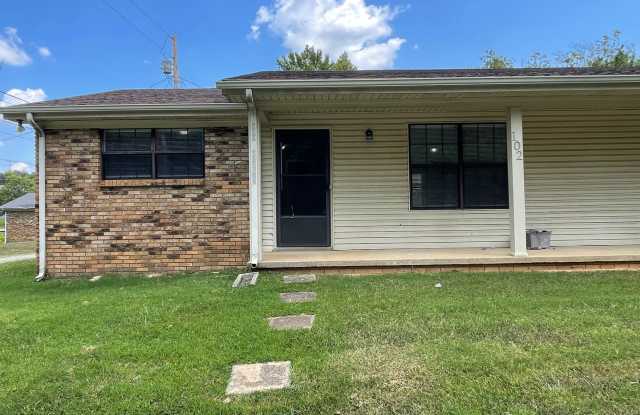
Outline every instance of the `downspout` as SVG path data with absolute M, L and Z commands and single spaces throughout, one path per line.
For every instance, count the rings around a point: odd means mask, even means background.
M 39 252 L 38 273 L 34 279 L 37 282 L 43 281 L 46 276 L 46 186 L 46 170 L 45 165 L 46 155 L 45 132 L 37 123 L 34 118 L 32 113 L 27 113 L 26 118 L 28 123 L 33 126 L 37 133 L 38 147 L 38 159 L 37 163 L 38 169 L 38 230 Z
M 248 138 L 249 172 L 249 201 L 250 255 L 249 262 L 251 267 L 257 267 L 261 259 L 261 203 L 260 198 L 261 176 L 260 125 L 260 121 L 258 116 L 253 94 L 251 89 L 247 89 L 245 92 L 246 101 L 248 109 Z

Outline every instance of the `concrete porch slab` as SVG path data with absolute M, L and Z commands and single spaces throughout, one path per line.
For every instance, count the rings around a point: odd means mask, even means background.
M 298 250 L 265 252 L 258 267 L 268 269 L 280 269 L 338 267 L 377 267 L 420 266 L 446 266 L 540 264 L 563 264 L 625 262 L 640 262 L 640 245 L 628 245 L 626 246 L 602 246 L 556 247 L 545 250 L 528 250 L 528 256 L 518 257 L 512 256 L 509 248 L 466 248 L 444 249 L 412 249 L 356 250 Z

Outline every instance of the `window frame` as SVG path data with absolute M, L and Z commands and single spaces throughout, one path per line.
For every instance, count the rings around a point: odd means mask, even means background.
M 506 128 L 508 124 L 504 121 L 486 121 L 472 122 L 468 121 L 466 122 L 428 122 L 422 123 L 416 122 L 408 124 L 407 132 L 408 154 L 408 165 L 409 175 L 408 179 L 409 201 L 409 210 L 450 210 L 454 211 L 461 210 L 504 210 L 510 208 L 510 204 L 509 193 L 510 191 L 507 180 L 507 197 L 505 205 L 483 206 L 477 206 L 466 207 L 464 203 L 464 171 L 465 165 L 473 166 L 490 165 L 505 165 L 505 173 L 508 178 L 508 161 L 506 158 L 504 163 L 471 161 L 466 163 L 464 161 L 464 143 L 462 131 L 464 125 L 493 125 L 495 130 L 495 125 L 500 125 L 504 126 L 505 132 L 505 153 L 508 159 L 507 150 L 508 140 Z M 458 202 L 456 207 L 418 206 L 414 206 L 414 198 L 412 189 L 413 181 L 414 164 L 411 157 L 411 146 L 412 142 L 411 129 L 415 126 L 430 126 L 428 125 L 451 126 L 456 126 L 458 155 L 457 162 L 457 188 Z M 426 162 L 418 166 L 423 169 L 428 169 L 428 165 Z
M 169 127 L 165 128 L 110 128 L 101 130 L 101 141 L 100 145 L 101 153 L 101 172 L 102 180 L 156 180 L 179 179 L 196 179 L 205 177 L 205 160 L 206 150 L 205 129 L 200 127 L 190 127 L 180 128 Z M 109 156 L 126 155 L 151 155 L 151 176 L 139 177 L 126 176 L 110 177 L 106 177 L 104 158 L 105 155 Z M 106 152 L 106 137 L 107 131 L 112 131 L 115 130 L 151 130 L 151 150 L 148 152 L 135 151 L 125 152 Z M 175 152 L 157 151 L 157 143 L 159 139 L 158 130 L 186 130 L 202 130 L 202 139 L 201 137 L 202 152 Z M 165 176 L 158 176 L 157 165 L 157 155 L 167 155 L 170 154 L 185 154 L 189 155 L 202 154 L 202 175 Z

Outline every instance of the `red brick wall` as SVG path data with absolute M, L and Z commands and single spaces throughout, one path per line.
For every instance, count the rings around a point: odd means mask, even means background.
M 7 242 L 17 242 L 32 241 L 36 239 L 36 223 L 33 210 L 29 211 L 12 211 L 6 212 L 6 228 L 7 234 L 5 235 Z
M 199 271 L 245 266 L 248 260 L 249 246 L 248 179 L 248 145 L 246 128 L 224 128 L 205 128 L 205 178 L 184 180 L 119 180 L 102 181 L 101 176 L 100 132 L 96 130 L 61 130 L 47 131 L 46 141 L 47 193 L 47 271 L 50 276 L 71 276 L 99 274 L 113 272 L 162 272 Z

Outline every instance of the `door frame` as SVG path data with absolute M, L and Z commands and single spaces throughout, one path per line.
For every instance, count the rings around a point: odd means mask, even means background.
M 334 181 L 333 162 L 333 131 L 331 127 L 323 126 L 311 126 L 307 127 L 297 126 L 280 126 L 271 128 L 271 133 L 272 141 L 271 145 L 272 149 L 272 169 L 273 219 L 274 228 L 273 229 L 273 250 L 332 250 L 334 245 L 334 224 L 333 220 L 334 214 L 334 202 L 333 185 Z M 329 132 L 329 156 L 328 160 L 329 164 L 328 168 L 329 180 L 328 198 L 329 208 L 327 211 L 327 219 L 329 235 L 329 242 L 328 246 L 316 247 L 288 247 L 279 245 L 278 234 L 280 226 L 279 212 L 278 171 L 277 154 L 278 148 L 276 134 L 278 130 L 324 130 Z

